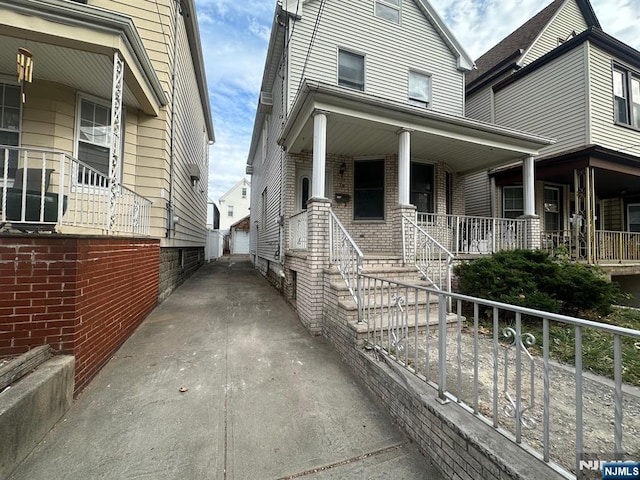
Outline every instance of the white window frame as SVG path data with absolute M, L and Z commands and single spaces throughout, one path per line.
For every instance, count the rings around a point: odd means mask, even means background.
M 401 10 L 402 0 L 374 0 L 374 14 L 376 17 L 389 22 L 397 24 L 400 24 L 401 20 Z M 397 12 L 397 20 L 389 18 L 380 13 L 386 11 L 390 12 L 392 11 Z
M 227 208 L 227 216 L 229 217 L 233 217 L 234 213 L 233 205 L 228 205 Z
M 82 101 L 86 101 L 109 109 L 109 127 L 112 127 L 111 123 L 113 115 L 111 111 L 112 106 L 110 101 L 87 94 L 83 93 L 79 93 L 76 97 L 76 114 L 74 130 L 74 146 L 73 155 L 78 161 L 81 123 L 81 113 Z M 126 122 L 124 105 L 122 111 L 121 126 L 121 146 L 119 172 L 119 182 L 122 182 L 124 166 L 124 153 Z M 72 186 L 79 186 L 95 188 L 105 194 L 108 194 L 108 185 L 103 188 L 84 184 L 78 180 L 78 172 L 72 171 Z M 112 146 L 111 138 L 112 132 L 109 136 L 108 148 L 109 152 L 108 156 L 110 159 Z M 109 180 L 109 171 L 104 176 Z
M 518 218 L 520 215 L 513 217 L 508 217 L 506 214 L 507 210 L 505 204 L 506 198 L 506 194 L 505 196 L 507 190 L 520 190 L 522 196 L 523 206 L 522 210 L 518 209 L 509 209 L 508 212 L 522 212 L 521 215 L 524 215 L 524 191 L 523 186 L 519 185 L 509 185 L 502 187 L 502 214 L 503 218 Z
M 366 65 L 367 63 L 366 56 L 364 53 L 356 51 L 346 48 L 338 47 L 336 55 L 336 84 L 343 87 L 358 91 L 364 92 L 366 89 Z M 362 75 L 363 81 L 361 89 L 351 85 L 347 85 L 341 84 L 340 69 L 340 56 L 343 51 L 344 53 L 362 58 Z
M 410 69 L 408 72 L 407 81 L 407 91 L 408 103 L 412 105 L 421 107 L 426 108 L 431 108 L 432 100 L 432 76 L 425 72 L 414 69 Z M 412 75 L 419 76 L 427 80 L 428 83 L 427 88 L 427 98 L 420 98 L 416 96 L 412 96 L 411 83 Z
M 307 209 L 302 207 L 302 184 L 305 177 L 309 182 L 309 198 L 312 198 L 313 194 L 312 189 L 312 170 L 307 168 L 297 169 L 296 177 L 295 206 L 295 213 L 299 213 Z M 333 196 L 333 176 L 332 169 L 328 168 L 325 171 L 325 197 L 331 199 Z
M 23 102 L 19 95 L 18 99 L 19 103 L 19 108 L 18 129 L 14 130 L 6 128 L 0 128 L 0 130 L 11 133 L 17 133 L 18 139 L 16 145 L 10 145 L 18 147 L 21 145 L 22 135 Z M 2 86 L 2 91 L 4 91 L 4 86 L 18 87 L 19 89 L 19 84 L 12 80 L 8 80 L 9 77 L 0 76 L 0 86 Z M 7 181 L 8 187 L 13 186 L 13 177 L 8 177 Z M 0 170 L 0 186 L 3 186 L 4 182 L 4 177 Z M 3 154 L 0 158 L 0 162 L 4 165 L 4 157 Z M 2 115 L 2 109 L 0 109 L 0 115 Z
M 268 153 L 269 130 L 270 116 L 271 115 L 267 114 L 264 119 L 263 125 L 262 140 L 262 154 L 261 163 L 264 164 L 266 158 Z
M 242 187 L 241 190 L 241 195 L 243 199 L 246 199 L 247 195 L 247 189 L 246 187 Z

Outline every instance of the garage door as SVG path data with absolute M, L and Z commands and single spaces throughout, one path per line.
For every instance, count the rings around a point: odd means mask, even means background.
M 235 231 L 233 237 L 232 254 L 249 254 L 249 240 L 250 236 L 249 232 L 239 231 Z

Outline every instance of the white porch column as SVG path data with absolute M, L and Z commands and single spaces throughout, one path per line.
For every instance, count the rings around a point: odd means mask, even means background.
M 120 166 L 121 162 L 120 155 L 121 150 L 122 110 L 124 63 L 118 51 L 114 52 L 114 62 L 112 92 L 111 117 L 111 138 L 109 168 L 109 188 L 110 192 L 109 215 L 108 231 L 111 232 L 115 227 L 116 217 L 115 213 L 117 196 L 120 189 Z
M 399 140 L 398 167 L 398 203 L 401 205 L 409 205 L 410 201 L 410 130 L 406 129 L 402 129 L 398 132 Z
M 525 217 L 535 215 L 535 166 L 534 157 L 530 156 L 525 159 L 523 163 L 523 190 L 524 212 Z
M 325 198 L 326 154 L 326 139 L 327 117 L 327 112 L 318 110 L 313 113 L 314 123 L 313 155 L 312 194 L 312 198 Z

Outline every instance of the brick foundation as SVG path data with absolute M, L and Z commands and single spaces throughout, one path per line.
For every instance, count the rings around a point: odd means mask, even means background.
M 157 303 L 158 289 L 159 241 L 150 239 L 133 239 L 94 237 L 57 236 L 0 236 L 0 356 L 9 356 L 23 353 L 34 347 L 47 344 L 59 352 L 76 356 L 75 381 L 76 393 L 90 381 Z

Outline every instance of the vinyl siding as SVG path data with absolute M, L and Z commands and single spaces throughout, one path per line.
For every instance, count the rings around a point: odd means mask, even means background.
M 523 66 L 528 64 L 539 58 L 554 49 L 559 45 L 559 38 L 566 39 L 574 31 L 578 34 L 587 29 L 587 24 L 577 4 L 576 0 L 567 0 L 554 17 L 539 37 L 535 41 L 531 48 L 526 52 L 522 62 Z
M 487 201 L 491 199 L 491 184 L 487 171 L 465 176 L 463 181 L 465 196 L 465 214 L 472 216 L 492 216 L 491 207 L 491 201 Z
M 478 120 L 486 122 L 492 122 L 492 114 L 491 99 L 492 95 L 491 88 L 489 87 L 476 93 L 471 97 L 467 99 L 466 108 L 466 116 Z
M 432 76 L 432 101 L 430 107 L 438 111 L 459 115 L 464 113 L 464 84 L 463 73 L 457 70 L 457 60 L 413 0 L 402 0 L 401 21 L 399 25 L 374 16 L 374 1 L 342 0 L 338 2 L 326 2 L 313 47 L 310 52 L 304 77 L 310 79 L 336 85 L 338 48 L 365 55 L 365 93 L 401 102 L 408 102 L 408 71 L 412 69 Z M 290 47 L 291 74 L 290 81 L 290 100 L 294 99 L 299 87 L 319 7 L 322 2 L 315 1 L 304 4 L 302 19 L 296 23 Z
M 514 83 L 495 93 L 495 112 L 497 124 L 507 126 L 556 139 L 557 143 L 543 149 L 540 155 L 546 155 L 584 144 L 587 125 L 587 98 L 585 57 L 583 47 L 578 47 Z
M 640 131 L 614 124 L 613 90 L 612 81 L 612 66 L 614 61 L 620 65 L 625 66 L 625 64 L 616 60 L 609 54 L 597 47 L 590 45 L 589 56 L 589 66 L 591 86 L 591 119 L 592 127 L 590 143 L 597 144 L 612 149 L 640 156 Z M 629 69 L 640 74 L 637 69 Z

